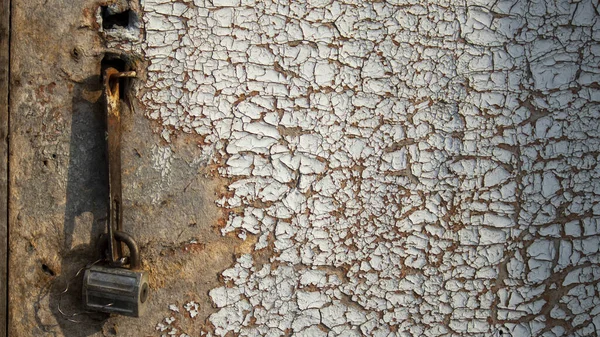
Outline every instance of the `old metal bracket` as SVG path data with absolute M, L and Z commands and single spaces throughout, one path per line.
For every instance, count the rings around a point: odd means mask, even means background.
M 84 275 L 83 290 L 83 300 L 85 309 L 138 317 L 143 313 L 147 303 L 149 289 L 147 272 L 140 270 L 141 265 L 138 245 L 131 235 L 123 231 L 123 214 L 121 172 L 121 110 L 120 83 L 122 78 L 136 76 L 136 71 L 121 72 L 114 68 L 110 67 L 104 71 L 104 87 L 105 111 L 107 119 L 107 140 L 109 187 L 109 215 L 107 223 L 107 233 L 100 238 L 99 246 L 103 254 L 103 265 L 95 264 L 87 268 Z M 128 247 L 129 257 L 124 254 L 123 243 Z

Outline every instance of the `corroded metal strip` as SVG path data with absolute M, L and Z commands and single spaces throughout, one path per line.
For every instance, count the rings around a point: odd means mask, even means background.
M 121 174 L 121 125 L 120 102 L 120 87 L 119 78 L 128 77 L 132 77 L 136 75 L 135 71 L 121 72 L 112 67 L 106 69 L 104 75 L 104 95 L 106 104 L 107 130 L 107 142 L 109 169 L 109 214 L 108 233 L 110 238 L 109 243 L 110 260 L 114 263 L 123 256 L 122 244 L 115 237 L 115 232 L 123 232 L 122 219 L 122 197 Z

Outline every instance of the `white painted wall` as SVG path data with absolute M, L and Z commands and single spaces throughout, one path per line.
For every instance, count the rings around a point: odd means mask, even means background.
M 209 318 L 218 337 L 230 331 L 243 336 L 279 336 L 292 332 L 297 336 L 500 336 L 585 336 L 600 333 L 600 254 L 600 170 L 597 164 L 600 145 L 600 27 L 598 1 L 378 1 L 252 1 L 236 0 L 192 1 L 146 0 L 142 2 L 146 35 L 142 48 L 149 65 L 144 102 L 148 117 L 164 125 L 164 139 L 181 132 L 201 135 L 206 145 L 199 148 L 200 156 L 222 164 L 219 174 L 230 179 L 232 195 L 217 201 L 221 207 L 244 210 L 231 215 L 222 233 L 235 232 L 241 238 L 258 237 L 255 249 L 272 251 L 269 263 L 258 264 L 247 254 L 222 274 L 227 284 L 209 293 L 220 310 Z M 164 334 L 172 330 L 164 321 Z

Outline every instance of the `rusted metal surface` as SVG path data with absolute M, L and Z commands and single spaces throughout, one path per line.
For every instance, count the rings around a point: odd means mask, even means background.
M 107 224 L 109 261 L 113 265 L 124 264 L 125 259 L 123 252 L 122 241 L 116 237 L 116 232 L 123 232 L 123 212 L 122 193 L 121 170 L 121 117 L 120 78 L 137 76 L 134 71 L 120 72 L 116 69 L 111 67 L 105 70 L 104 75 L 104 98 L 106 105 L 107 129 L 107 133 L 109 188 L 109 216 Z M 131 265 L 132 269 L 138 269 L 140 264 L 139 259 L 139 250 L 137 244 L 131 236 L 124 233 L 119 236 L 125 238 L 131 253 Z
M 418 336 L 463 335 L 598 335 L 598 305 L 600 216 L 597 150 L 600 144 L 598 106 L 600 20 L 593 0 L 554 4 L 550 1 L 532 2 L 431 1 L 407 4 L 396 1 L 278 1 L 202 0 L 115 1 L 100 4 L 55 2 L 15 0 L 14 81 L 11 133 L 11 259 L 12 335 L 78 336 L 83 335 L 211 335 L 385 336 L 401 333 Z M 154 288 L 148 314 L 141 320 L 84 316 L 78 323 L 70 321 L 54 309 L 58 292 L 90 257 L 108 210 L 105 136 L 102 121 L 100 63 L 108 51 L 140 72 L 132 87 L 133 111 L 122 105 L 122 189 L 123 221 L 136 237 Z M 66 293 L 65 316 L 78 311 L 78 295 Z
M 137 100 L 145 75 L 140 71 L 131 88 L 133 112 L 126 103 L 121 106 L 121 164 L 122 182 L 123 224 L 129 233 L 134 233 L 142 256 L 141 265 L 149 273 L 152 295 L 149 300 L 147 313 L 143 319 L 82 314 L 73 322 L 68 316 L 83 311 L 81 303 L 81 276 L 74 278 L 79 270 L 98 257 L 97 239 L 104 232 L 108 213 L 107 201 L 108 189 L 106 129 L 102 96 L 101 62 L 107 53 L 119 54 L 123 51 L 106 48 L 106 39 L 114 39 L 97 22 L 96 12 L 100 4 L 94 1 L 56 1 L 49 10 L 45 0 L 14 0 L 13 5 L 13 23 L 11 79 L 11 138 L 10 271 L 10 318 L 8 323 L 11 336 L 154 336 L 156 323 L 164 319 L 164 308 L 191 299 L 200 304 L 198 316 L 188 333 L 199 333 L 204 324 L 199 318 L 208 316 L 215 311 L 208 295 L 209 290 L 219 285 L 218 274 L 233 263 L 235 256 L 249 251 L 250 247 L 234 237 L 220 235 L 218 223 L 223 216 L 213 201 L 225 192 L 224 181 L 218 177 L 215 166 L 196 157 L 201 138 L 192 136 L 173 137 L 170 144 L 166 144 L 159 133 L 163 128 L 143 116 L 143 107 Z M 64 316 L 58 309 L 59 298 L 63 300 L 61 306 Z M 140 55 L 131 55 L 131 59 L 140 60 Z M 144 64 L 134 68 L 144 70 Z
M 0 337 L 6 336 L 7 297 L 7 250 L 8 244 L 7 240 L 8 230 L 7 214 L 8 180 L 8 125 L 9 111 L 8 107 L 9 79 L 9 53 L 10 19 L 10 0 L 0 0 Z

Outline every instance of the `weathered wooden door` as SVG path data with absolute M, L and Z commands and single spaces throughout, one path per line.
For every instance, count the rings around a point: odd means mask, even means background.
M 600 46 L 600 18 L 598 0 L 434 0 L 430 1 L 278 0 L 0 0 L 0 184 L 8 182 L 0 191 L 0 238 L 8 238 L 8 335 L 13 336 L 503 336 L 594 336 L 600 334 Z M 81 312 L 81 269 L 98 257 L 95 243 L 106 223 L 107 182 L 101 72 L 107 65 L 139 73 L 123 89 L 123 182 L 125 227 L 138 241 L 151 282 L 150 311 L 141 319 Z M 0 302 L 4 303 L 6 272 L 0 276 Z

